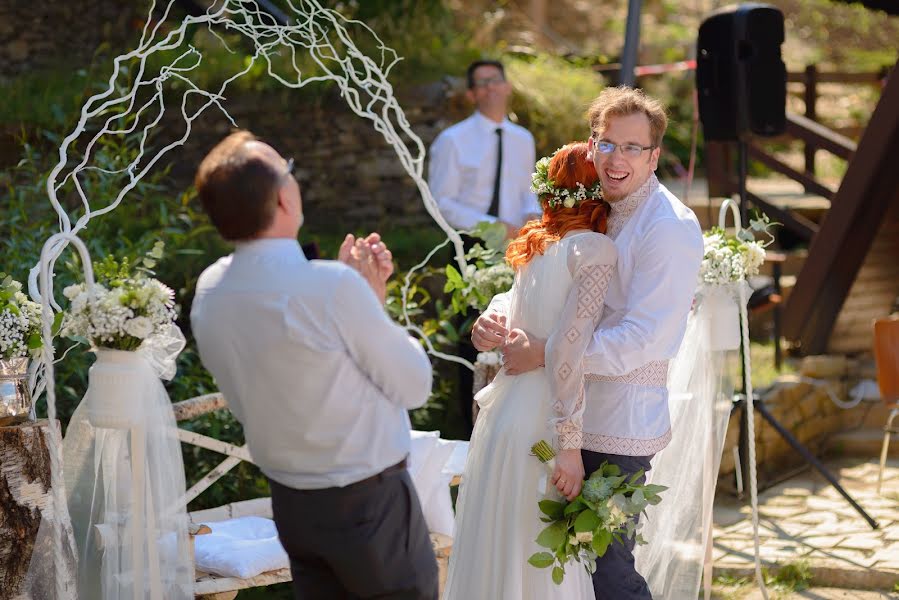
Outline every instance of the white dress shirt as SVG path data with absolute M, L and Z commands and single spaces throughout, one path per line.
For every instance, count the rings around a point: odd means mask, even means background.
M 497 127 L 502 129 L 503 154 L 498 219 L 517 227 L 523 225 L 529 217 L 542 213 L 535 194 L 529 190 L 536 160 L 534 139 L 530 132 L 506 119 L 498 124 L 476 111 L 473 115 L 441 132 L 430 147 L 429 186 L 443 217 L 456 229 L 471 229 L 480 221 L 495 222 L 497 217 L 486 214 L 492 201 L 497 160 Z
M 402 460 L 410 451 L 410 427 L 407 410 L 424 405 L 431 391 L 431 363 L 419 343 L 389 319 L 367 282 L 354 270 L 336 261 L 307 261 L 295 239 L 268 239 L 239 244 L 235 252 L 208 267 L 199 279 L 191 314 L 192 325 L 204 366 L 212 373 L 232 412 L 242 424 L 252 459 L 269 478 L 295 489 L 342 487 L 369 477 Z
M 669 360 L 675 357 L 684 335 L 703 254 L 702 233 L 695 215 L 652 175 L 645 184 L 630 196 L 612 205 L 607 235 L 614 240 L 618 260 L 604 299 L 602 316 L 584 355 L 586 405 L 583 417 L 583 449 L 618 455 L 649 456 L 667 446 L 671 436 L 668 408 L 667 371 Z M 505 295 L 498 295 L 488 310 L 506 314 L 508 301 Z

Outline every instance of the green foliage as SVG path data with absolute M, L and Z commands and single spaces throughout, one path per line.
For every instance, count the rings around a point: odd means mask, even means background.
M 636 529 L 634 519 L 650 504 L 655 505 L 661 501 L 660 493 L 668 488 L 658 485 L 641 485 L 636 482 L 643 476 L 642 470 L 629 477 L 624 476 L 617 465 L 604 462 L 585 482 L 582 492 L 570 502 L 544 499 L 537 504 L 543 516 L 541 520 L 547 524 L 535 540 L 538 545 L 551 551 L 534 553 L 527 562 L 538 569 L 553 566 L 553 581 L 559 585 L 564 577 L 564 567 L 575 562 L 581 563 L 590 574 L 596 570 L 596 559 L 604 555 L 613 540 L 621 541 L 625 538 L 633 539 L 639 544 L 646 543 Z M 532 447 L 532 454 L 544 463 L 542 448 L 539 442 Z
M 586 123 L 585 114 L 590 102 L 598 95 L 605 85 L 603 78 L 589 69 L 575 65 L 564 59 L 541 53 L 533 57 L 507 56 L 503 58 L 509 80 L 514 89 L 511 105 L 512 112 L 517 115 L 521 124 L 529 129 L 535 138 L 538 156 L 547 155 L 568 142 L 588 139 L 589 129 Z
M 507 291 L 514 281 L 514 272 L 503 259 L 507 243 L 503 224 L 481 222 L 472 233 L 472 236 L 481 238 L 485 244 L 476 243 L 466 255 L 467 269 L 463 275 L 452 263 L 445 266 L 446 283 L 442 292 L 451 294 L 450 298 L 453 313 L 466 315 L 469 308 L 474 308 L 479 312 L 485 309 L 494 295 Z
M 766 577 L 766 583 L 770 585 L 778 591 L 800 592 L 804 590 L 808 589 L 813 577 L 809 561 L 805 560 L 788 563 L 777 568 L 774 576 Z

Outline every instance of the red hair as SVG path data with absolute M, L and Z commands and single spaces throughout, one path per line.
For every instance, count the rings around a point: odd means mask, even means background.
M 542 219 L 529 221 L 520 230 L 517 237 L 511 241 L 506 251 L 506 260 L 511 267 L 516 270 L 525 265 L 536 255 L 542 255 L 550 245 L 558 241 L 571 230 L 586 229 L 605 234 L 607 227 L 607 220 L 610 208 L 609 204 L 601 198 L 590 198 L 571 208 L 560 206 L 552 209 L 547 202 L 548 196 L 539 198 L 544 210 Z M 557 188 L 576 188 L 579 183 L 588 189 L 599 180 L 593 163 L 587 157 L 588 143 L 578 142 L 566 145 L 553 156 L 548 167 L 548 175 Z

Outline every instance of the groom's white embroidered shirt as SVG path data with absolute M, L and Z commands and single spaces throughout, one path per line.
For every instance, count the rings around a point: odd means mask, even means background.
M 297 490 L 345 486 L 375 474 L 402 460 L 410 451 L 410 428 L 407 410 L 423 405 L 431 390 L 431 365 L 421 346 L 387 316 L 368 284 L 357 272 L 337 261 L 307 261 L 295 239 L 270 239 L 239 244 L 235 252 L 210 266 L 200 277 L 190 317 L 203 362 L 215 378 L 233 413 L 243 426 L 248 446 L 255 463 L 272 479 Z
M 702 233 L 695 215 L 661 184 L 653 173 L 642 187 L 626 198 L 612 204 L 608 232 L 618 251 L 618 264 L 607 293 L 602 316 L 584 358 L 587 404 L 584 417 L 584 449 L 611 454 L 645 456 L 659 452 L 671 438 L 666 386 L 668 361 L 675 357 L 684 334 L 703 254 Z
M 649 456 L 663 449 L 671 439 L 667 384 L 668 361 L 675 357 L 685 332 L 687 317 L 691 306 L 703 253 L 702 233 L 695 215 L 661 184 L 654 174 L 636 192 L 612 205 L 607 234 L 614 242 L 619 257 L 604 297 L 602 316 L 584 355 L 585 391 L 582 449 L 618 455 Z M 508 314 L 508 293 L 495 297 L 488 310 Z

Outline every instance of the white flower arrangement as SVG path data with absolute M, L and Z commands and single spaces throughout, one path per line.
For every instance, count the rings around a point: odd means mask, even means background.
M 120 265 L 109 257 L 98 269 L 98 279 L 91 291 L 84 283 L 65 287 L 63 294 L 71 303 L 63 319 L 61 333 L 66 337 L 86 339 L 93 347 L 123 350 L 135 350 L 148 338 L 156 334 L 166 332 L 177 316 L 174 300 L 174 291 L 156 279 L 148 276 L 147 265 L 155 265 L 155 261 L 161 256 L 161 246 L 157 245 L 134 275 L 130 272 L 127 260 Z
M 531 189 L 541 201 L 545 201 L 550 208 L 557 208 L 561 206 L 568 208 L 572 208 L 584 201 L 591 198 L 601 198 L 601 185 L 598 181 L 588 188 L 578 181 L 576 188 L 561 188 L 556 186 L 554 181 L 548 176 L 548 169 L 551 159 L 559 150 L 557 150 L 550 156 L 541 158 L 535 165 L 535 171 L 532 175 L 532 184 Z
M 42 346 L 41 329 L 40 305 L 32 301 L 21 291 L 21 283 L 0 272 L 0 360 L 35 356 Z
M 761 219 L 751 221 L 751 229 L 743 229 L 735 235 L 728 235 L 723 229 L 716 227 L 703 233 L 704 253 L 699 275 L 700 282 L 710 284 L 724 284 L 741 281 L 750 276 L 758 274 L 760 266 L 764 263 L 766 255 L 765 249 L 774 239 L 768 228 L 772 225 L 764 215 Z M 771 238 L 764 242 L 755 240 L 752 230 L 762 232 Z

